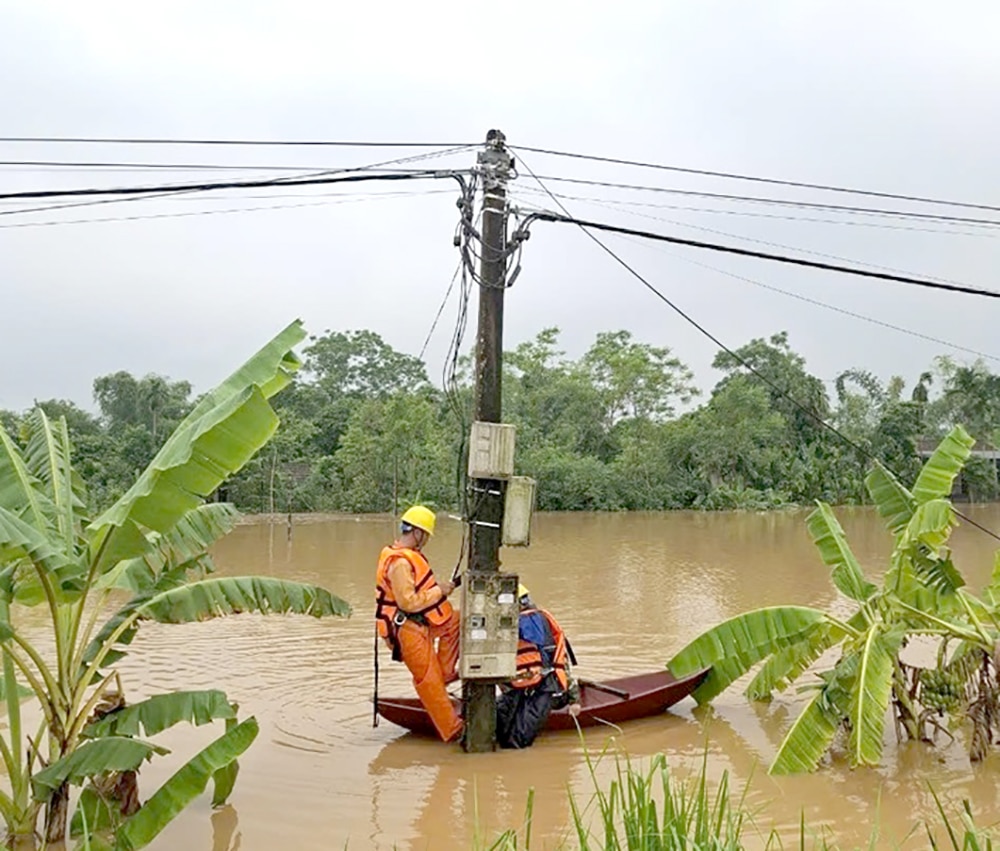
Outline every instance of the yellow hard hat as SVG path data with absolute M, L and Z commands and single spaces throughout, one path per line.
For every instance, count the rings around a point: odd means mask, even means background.
M 415 505 L 407 509 L 401 517 L 401 522 L 425 531 L 430 535 L 434 534 L 436 519 L 435 513 L 425 506 L 421 505 Z
M 530 595 L 529 589 L 523 584 L 519 584 L 518 589 L 518 599 L 526 597 Z

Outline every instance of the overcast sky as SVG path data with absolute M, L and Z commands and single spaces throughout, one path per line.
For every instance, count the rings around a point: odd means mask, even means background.
M 561 2 L 503 3 L 53 2 L 0 0 L 0 96 L 3 135 L 480 142 L 490 127 L 502 128 L 510 143 L 787 179 L 1000 205 L 998 4 L 983 2 Z M 309 330 L 373 328 L 398 350 L 418 353 L 456 266 L 454 184 L 431 181 L 385 188 L 363 183 L 343 191 L 247 192 L 0 216 L 0 408 L 24 409 L 35 399 L 69 398 L 90 408 L 93 377 L 121 369 L 187 379 L 206 390 L 293 318 L 301 317 Z M 720 274 L 719 269 L 999 357 L 997 302 L 609 237 L 610 245 L 720 339 L 733 346 L 784 329 L 813 372 L 828 380 L 850 366 L 903 375 L 909 384 L 945 348 Z M 997 230 L 949 226 L 552 183 L 554 190 L 594 200 L 564 200 L 576 215 L 691 237 L 758 247 L 747 238 L 997 289 Z M 643 341 L 671 347 L 707 389 L 718 377 L 709 366 L 717 348 L 660 303 L 575 228 L 539 223 L 524 251 L 522 272 L 508 298 L 506 341 L 510 347 L 552 324 L 562 328 L 564 349 L 578 357 L 601 330 L 627 328 Z M 0 159 L 349 167 L 415 153 L 406 149 L 256 149 L 2 144 Z M 525 153 L 526 164 L 541 175 L 913 210 L 912 204 L 669 174 Z M 0 191 L 187 181 L 205 174 L 142 171 L 109 173 L 0 166 Z M 437 377 L 455 315 L 450 303 L 427 352 L 431 375 Z M 519 203 L 543 203 L 524 169 L 511 192 Z M 49 221 L 164 215 L 160 218 L 38 226 Z M 186 216 L 177 213 L 280 205 L 282 209 Z M 475 161 L 471 151 L 432 162 L 464 168 Z M 29 206 L 0 201 L 0 213 Z

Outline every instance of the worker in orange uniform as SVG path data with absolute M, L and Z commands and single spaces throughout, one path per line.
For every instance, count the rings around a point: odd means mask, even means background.
M 446 684 L 457 679 L 460 626 L 459 616 L 447 599 L 456 587 L 452 581 L 438 582 L 421 550 L 435 530 L 436 515 L 425 506 L 414 505 L 402 515 L 400 533 L 392 545 L 384 548 L 379 559 L 376 577 L 376 617 L 378 633 L 391 648 L 393 661 L 403 661 L 413 676 L 414 687 L 442 740 L 448 742 L 456 740 L 462 732 L 463 723 L 446 691 Z

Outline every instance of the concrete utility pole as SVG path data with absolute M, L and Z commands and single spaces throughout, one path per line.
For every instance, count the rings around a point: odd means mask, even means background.
M 490 130 L 487 135 L 485 149 L 478 154 L 478 163 L 483 182 L 482 249 L 480 273 L 474 419 L 485 422 L 501 422 L 501 369 L 503 317 L 506 270 L 506 228 L 507 224 L 506 187 L 513 161 L 505 146 L 505 135 L 498 130 Z M 499 570 L 499 553 L 504 505 L 502 481 L 490 479 L 473 479 L 471 483 L 470 539 L 467 581 L 472 581 L 478 573 L 496 574 Z M 495 685 L 490 682 L 464 681 L 463 698 L 465 728 L 463 746 L 468 753 L 494 750 L 496 733 L 496 708 Z

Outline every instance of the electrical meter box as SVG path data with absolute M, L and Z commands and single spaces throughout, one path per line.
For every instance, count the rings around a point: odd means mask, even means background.
M 536 481 L 528 477 L 514 476 L 507 481 L 501 537 L 501 543 L 506 546 L 528 546 L 530 542 L 530 531 L 536 496 Z
M 468 475 L 472 478 L 506 480 L 513 475 L 514 463 L 515 429 L 514 425 L 476 421 L 472 425 L 469 447 L 468 462 Z
M 516 657 L 518 637 L 519 602 L 517 596 L 518 576 L 513 574 L 476 572 L 466 574 L 462 586 L 460 650 L 460 676 L 465 680 L 488 680 L 501 681 L 513 679 L 516 674 Z

